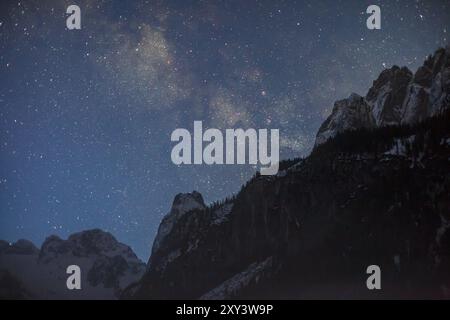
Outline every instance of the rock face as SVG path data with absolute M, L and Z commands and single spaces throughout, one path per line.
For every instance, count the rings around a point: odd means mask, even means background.
M 409 84 L 403 106 L 402 123 L 413 123 L 424 119 L 427 117 L 444 112 L 450 99 L 450 48 L 445 49 L 440 49 L 433 56 L 428 58 L 424 65 L 418 69 L 411 83 Z
M 332 114 L 320 129 L 317 146 L 307 158 L 280 164 L 281 175 L 273 176 L 254 176 L 235 197 L 210 207 L 204 207 L 202 200 L 199 205 L 176 215 L 170 214 L 162 223 L 166 231 L 153 248 L 149 266 L 141 280 L 124 291 L 122 298 L 155 299 L 310 298 L 450 298 L 450 146 L 450 107 L 448 93 L 448 50 L 437 51 L 414 76 L 405 69 L 395 67 L 382 73 L 365 99 L 356 95 L 336 103 Z M 379 265 L 382 271 L 382 291 L 369 291 L 366 286 L 367 267 L 373 264 Z M 409 120 L 403 119 L 413 102 L 407 102 L 412 87 L 423 90 L 425 106 L 416 107 Z
M 405 67 L 401 68 L 396 66 L 383 71 L 375 81 L 365 97 L 360 99 L 355 93 L 348 99 L 336 102 L 331 114 L 318 131 L 315 146 L 322 144 L 339 133 L 348 130 L 354 130 L 362 127 L 369 128 L 403 124 L 414 124 L 434 115 L 444 112 L 450 98 L 450 47 L 437 50 L 434 55 L 429 57 L 414 75 Z
M 377 80 L 375 80 L 366 97 L 367 102 L 371 107 L 371 111 L 375 119 L 378 126 L 381 126 L 397 124 L 401 121 L 402 113 L 402 107 L 406 94 L 408 85 L 411 81 L 412 77 L 412 73 L 406 67 L 400 68 L 395 66 L 390 69 L 385 70 L 381 73 Z
M 138 280 L 142 275 L 145 269 L 145 264 L 140 261 L 129 247 L 117 241 L 111 234 L 96 229 L 73 234 L 66 240 L 53 236 L 47 237 L 40 250 L 27 240 L 20 240 L 11 245 L 4 241 L 0 241 L 0 287 L 9 289 L 2 293 L 2 297 L 6 298 L 65 299 L 113 299 L 119 296 L 123 288 Z M 66 285 L 66 268 L 72 264 L 80 266 L 82 278 L 82 290 L 67 290 Z M 21 288 L 18 293 L 14 288 Z M 20 286 L 12 285 L 14 283 L 20 284 Z
M 153 265 L 155 268 L 161 267 L 171 259 L 178 254 L 176 251 L 172 252 L 167 252 L 167 249 L 171 249 L 170 241 L 173 239 L 169 237 L 172 232 L 175 223 L 185 214 L 190 211 L 198 209 L 206 209 L 202 195 L 195 191 L 191 193 L 178 194 L 174 200 L 170 211 L 163 219 L 158 229 L 158 231 L 153 244 L 151 258 L 148 263 L 149 266 Z
M 334 137 L 341 132 L 362 128 L 371 128 L 375 127 L 375 119 L 371 111 L 371 108 L 363 97 L 353 93 L 349 98 L 342 100 L 336 102 L 333 109 L 332 113 L 320 128 L 316 140 L 316 146 L 321 144 Z

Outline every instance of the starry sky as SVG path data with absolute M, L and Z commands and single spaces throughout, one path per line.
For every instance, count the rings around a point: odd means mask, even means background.
M 396 64 L 416 70 L 428 54 L 449 43 L 450 2 L 446 0 L 368 1 L 354 0 L 306 1 L 272 1 L 243 0 L 212 1 L 32 0 L 18 1 L 2 0 L 0 6 L 0 237 L 11 242 L 24 237 L 39 245 L 51 233 L 66 238 L 71 233 L 92 228 L 100 228 L 111 232 L 118 240 L 130 245 L 142 259 L 147 260 L 160 220 L 169 211 L 174 195 L 195 190 L 202 193 L 207 204 L 238 192 L 241 185 L 254 174 L 255 168 L 247 165 L 175 166 L 169 157 L 174 143 L 169 140 L 175 128 L 193 129 L 193 120 L 203 120 L 204 127 L 225 128 L 258 128 L 279 129 L 281 158 L 304 156 L 310 152 L 318 127 L 330 113 L 335 100 L 344 98 L 354 92 L 364 95 L 381 70 Z M 66 25 L 66 7 L 76 3 L 81 9 L 81 30 L 67 30 Z M 381 6 L 382 30 L 368 30 L 366 9 L 371 3 Z

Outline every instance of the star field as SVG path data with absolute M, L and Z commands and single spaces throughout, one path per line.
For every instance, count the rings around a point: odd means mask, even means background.
M 365 94 L 373 81 L 382 70 L 393 65 L 404 65 L 415 71 L 429 53 L 449 43 L 450 2 L 446 1 L 376 1 L 382 12 L 382 30 L 366 29 L 366 7 L 372 3 L 361 1 L 114 1 L 66 1 L 48 0 L 8 1 L 0 3 L 0 239 L 11 241 L 26 237 L 39 245 L 50 234 L 66 235 L 89 228 L 103 228 L 131 246 L 143 260 L 147 258 L 160 221 L 177 193 L 198 190 L 208 203 L 233 194 L 254 172 L 253 166 L 174 166 L 170 158 L 171 147 L 170 134 L 176 128 L 192 128 L 193 120 L 202 120 L 205 126 L 219 128 L 280 128 L 281 158 L 304 156 L 310 151 L 318 128 L 331 111 L 334 101 L 346 97 L 352 92 Z M 66 30 L 66 8 L 75 2 L 81 8 L 82 30 Z

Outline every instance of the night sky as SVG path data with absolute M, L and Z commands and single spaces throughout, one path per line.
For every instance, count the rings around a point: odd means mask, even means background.
M 193 129 L 193 120 L 202 120 L 206 128 L 280 128 L 281 157 L 306 156 L 311 149 L 317 129 L 331 111 L 334 101 L 349 96 L 353 91 L 364 96 L 373 81 L 382 70 L 396 64 L 416 70 L 428 54 L 449 43 L 450 1 L 337 1 L 130 1 L 62 1 L 40 0 L 18 1 L 0 0 L 0 239 L 12 241 L 25 237 L 38 245 L 52 233 L 66 238 L 71 233 L 97 227 L 108 231 L 130 246 L 146 261 L 158 226 L 177 193 L 199 190 L 207 203 L 232 195 L 256 170 L 251 166 L 240 165 L 206 166 L 174 166 L 169 155 L 175 143 L 170 141 L 171 132 L 177 128 Z M 66 7 L 76 3 L 81 9 L 82 29 L 69 31 L 66 27 Z M 382 30 L 368 30 L 366 9 L 371 3 L 381 6 Z

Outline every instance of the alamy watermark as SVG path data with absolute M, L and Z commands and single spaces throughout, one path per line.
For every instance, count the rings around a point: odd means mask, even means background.
M 81 290 L 81 268 L 77 265 L 69 265 L 66 270 L 66 273 L 70 275 L 67 279 L 66 282 L 67 289 L 72 290 Z
M 70 15 L 66 20 L 66 26 L 68 30 L 80 30 L 81 28 L 81 10 L 79 6 L 77 5 L 71 5 L 67 7 L 66 13 Z
M 66 20 L 66 26 L 68 30 L 81 30 L 81 8 L 77 5 L 73 4 L 68 6 L 65 13 L 70 15 Z M 381 8 L 377 5 L 369 5 L 366 10 L 366 13 L 371 15 L 366 19 L 366 25 L 369 30 L 377 30 L 381 29 Z
M 380 30 L 381 28 L 381 8 L 377 5 L 371 5 L 367 8 L 366 13 L 371 15 L 366 19 L 366 25 L 369 30 Z
M 278 173 L 279 165 L 279 129 L 260 129 L 258 130 L 250 128 L 246 130 L 242 129 L 225 129 L 225 142 L 224 135 L 219 129 L 209 128 L 203 132 L 203 125 L 202 121 L 194 121 L 194 128 L 193 137 L 187 129 L 181 128 L 176 129 L 172 132 L 171 139 L 172 142 L 178 142 L 173 148 L 171 154 L 172 162 L 177 165 L 205 164 L 209 165 L 218 164 L 247 164 L 260 166 L 262 175 L 274 175 Z M 269 137 L 270 139 L 270 151 L 269 148 Z

